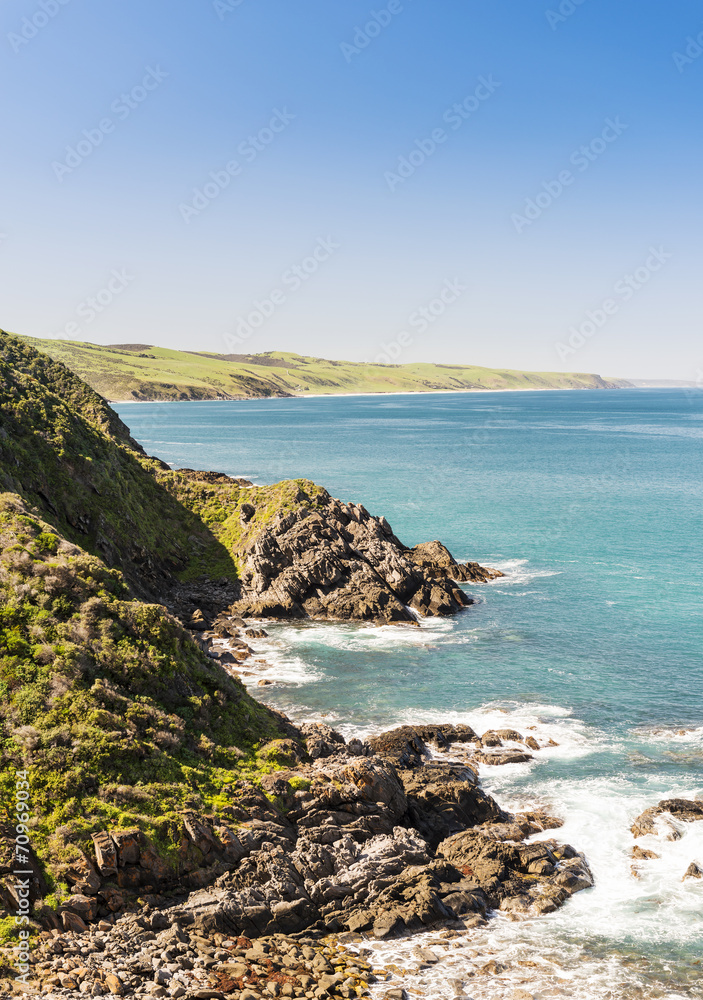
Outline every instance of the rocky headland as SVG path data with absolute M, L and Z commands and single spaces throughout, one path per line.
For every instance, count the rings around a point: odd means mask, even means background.
M 384 938 L 437 926 L 444 933 L 466 933 L 497 909 L 514 920 L 550 912 L 593 882 L 585 857 L 552 838 L 526 841 L 561 824 L 542 810 L 512 816 L 479 786 L 478 766 L 525 762 L 543 748 L 533 736 L 506 730 L 479 735 L 465 725 L 398 729 L 362 743 L 318 723 L 299 727 L 249 695 L 238 677 L 262 634 L 261 619 L 352 621 L 415 626 L 421 617 L 472 613 L 462 583 L 478 587 L 502 574 L 473 563 L 458 563 L 439 541 L 406 547 L 385 520 L 304 480 L 260 487 L 216 473 L 172 470 L 145 454 L 104 400 L 63 367 L 11 337 L 0 335 L 0 634 L 0 744 L 3 812 L 0 895 L 5 995 L 75 996 L 308 997 L 364 995 L 373 975 L 357 947 L 363 935 Z M 17 980 L 17 919 L 29 900 L 30 960 Z M 29 873 L 18 886 L 15 867 L 19 859 Z M 17 842 L 17 817 L 29 843 Z

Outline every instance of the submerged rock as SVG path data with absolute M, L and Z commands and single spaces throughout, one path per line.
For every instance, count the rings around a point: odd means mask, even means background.
M 692 861 L 681 880 L 684 881 L 690 878 L 695 879 L 703 879 L 703 868 L 696 863 Z
M 703 820 L 703 800 L 699 799 L 693 800 L 677 799 L 662 800 L 655 806 L 644 811 L 632 824 L 631 831 L 636 838 L 658 832 L 657 823 L 659 817 L 672 817 L 679 821 L 688 823 Z M 669 831 L 667 839 L 679 839 L 679 835 L 675 828 L 669 824 Z

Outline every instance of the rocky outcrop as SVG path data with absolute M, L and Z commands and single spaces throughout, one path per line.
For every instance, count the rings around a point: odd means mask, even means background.
M 168 864 L 138 830 L 103 831 L 94 835 L 92 857 L 80 851 L 62 873 L 73 890 L 56 911 L 54 926 L 77 931 L 145 901 L 151 906 L 165 906 L 174 892 L 183 894 L 182 910 L 200 933 L 255 937 L 315 930 L 320 932 L 365 931 L 381 937 L 442 922 L 483 918 L 488 910 L 500 908 L 515 917 L 549 911 L 592 882 L 586 861 L 571 848 L 552 841 L 528 846 L 525 839 L 560 822 L 542 812 L 512 816 L 480 788 L 476 769 L 467 763 L 428 757 L 425 740 L 448 747 L 470 747 L 479 737 L 467 726 L 406 727 L 383 734 L 369 743 L 345 739 L 327 725 L 310 724 L 294 739 L 277 741 L 293 761 L 306 761 L 263 777 L 258 785 L 242 780 L 227 787 L 227 801 L 217 821 L 193 812 L 184 812 L 178 857 Z
M 576 853 L 571 847 L 550 841 L 528 845 L 500 843 L 482 831 L 467 830 L 443 842 L 438 849 L 438 854 L 452 863 L 464 876 L 464 891 L 482 894 L 489 908 L 502 910 L 513 916 L 532 916 L 556 910 L 571 894 L 593 885 L 593 878 L 584 856 Z
M 632 824 L 631 831 L 636 838 L 650 834 L 657 834 L 661 831 L 666 833 L 666 838 L 670 840 L 676 840 L 680 838 L 680 834 L 671 821 L 672 818 L 687 823 L 703 820 L 703 800 L 689 800 L 676 798 L 661 801 L 655 806 L 644 811 Z
M 421 543 L 409 550 L 408 554 L 414 563 L 435 578 L 442 578 L 460 582 L 478 582 L 483 583 L 505 576 L 502 572 L 496 569 L 485 568 L 474 562 L 470 562 L 461 564 L 457 562 L 446 547 L 441 542 L 436 541 Z
M 359 620 L 414 624 L 417 616 L 451 616 L 472 603 L 456 583 L 466 581 L 484 582 L 502 574 L 471 564 L 458 564 L 439 542 L 409 549 L 400 542 L 384 517 L 374 517 L 361 505 L 341 502 L 320 489 L 313 499 L 300 488 L 292 507 L 257 529 L 259 511 L 249 504 L 241 519 L 249 527 L 246 541 L 242 548 L 243 566 L 241 596 L 232 606 L 231 613 L 242 617 L 309 618 L 328 620 Z

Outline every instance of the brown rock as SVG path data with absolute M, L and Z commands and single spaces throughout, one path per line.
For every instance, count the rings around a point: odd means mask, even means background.
M 501 571 L 482 567 L 476 562 L 461 564 L 457 563 L 447 548 L 439 540 L 420 544 L 409 550 L 409 556 L 415 563 L 433 576 L 441 578 L 445 577 L 460 582 L 477 582 L 482 583 L 505 576 Z
M 65 931 L 72 931 L 76 933 L 82 933 L 87 932 L 88 928 L 84 920 L 75 913 L 68 910 L 64 910 L 61 915 L 62 926 Z
M 691 822 L 703 820 L 703 800 L 668 799 L 660 801 L 657 806 L 651 807 L 643 812 L 633 823 L 631 831 L 635 837 L 657 833 L 656 822 L 658 816 L 668 814 L 683 822 Z M 678 839 L 678 834 L 672 829 L 668 839 Z
M 133 830 L 119 831 L 113 831 L 111 835 L 117 850 L 119 867 L 123 867 L 134 866 L 138 864 L 143 837 L 141 833 L 137 828 Z
M 134 890 L 138 889 L 141 884 L 143 869 L 136 867 L 127 867 L 119 869 L 117 879 L 117 883 L 120 888 Z
M 638 860 L 658 859 L 661 856 L 650 850 L 644 849 L 636 845 L 631 850 L 631 858 Z
M 369 744 L 374 753 L 380 755 L 401 767 L 414 767 L 420 765 L 429 754 L 426 744 L 431 743 L 440 748 L 446 748 L 455 743 L 477 743 L 480 739 L 471 727 L 464 725 L 439 725 L 404 726 L 381 734 L 369 740 Z
M 110 911 L 114 913 L 118 912 L 124 908 L 128 898 L 125 892 L 121 890 L 103 887 L 99 895 L 104 901 Z
M 684 881 L 690 878 L 695 879 L 703 879 L 703 868 L 694 862 L 691 862 L 682 879 Z
M 147 846 L 140 851 L 140 868 L 144 869 L 150 877 L 150 881 L 157 883 L 168 879 L 173 873 L 171 868 L 151 846 Z
M 98 911 L 98 903 L 96 898 L 78 894 L 69 897 L 62 905 L 62 910 L 68 910 L 82 918 L 84 922 L 94 921 L 97 919 Z
M 117 976 L 111 973 L 108 973 L 105 978 L 104 984 L 110 992 L 111 994 L 119 996 L 124 995 L 124 989 L 123 985 Z
M 72 861 L 67 870 L 66 875 L 69 882 L 74 883 L 75 889 L 78 892 L 85 895 L 95 895 L 99 891 L 101 884 L 101 880 L 92 864 L 86 855 L 81 852 L 81 855 Z
M 480 758 L 481 763 L 495 766 L 507 764 L 528 762 L 534 759 L 531 754 L 515 749 L 508 749 L 504 748 L 482 754 Z
M 91 835 L 93 840 L 98 869 L 103 877 L 117 876 L 117 849 L 110 835 L 105 830 Z

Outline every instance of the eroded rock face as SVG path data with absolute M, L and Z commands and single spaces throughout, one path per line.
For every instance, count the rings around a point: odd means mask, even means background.
M 482 831 L 471 829 L 446 839 L 438 848 L 438 855 L 447 859 L 468 879 L 473 881 L 473 891 L 482 891 L 489 907 L 498 908 L 515 916 L 530 916 L 555 910 L 572 894 L 593 885 L 593 878 L 584 856 L 576 853 L 571 847 L 550 841 L 528 845 L 500 843 Z
M 456 764 L 433 761 L 423 767 L 400 773 L 408 803 L 408 816 L 411 823 L 425 838 L 432 848 L 436 848 L 441 841 L 455 833 L 486 822 L 507 822 L 510 816 L 501 810 L 496 801 L 479 787 L 477 773 L 467 765 Z
M 277 792 L 286 804 L 285 820 L 293 826 L 294 850 L 266 841 L 206 890 L 191 895 L 187 906 L 202 931 L 235 934 L 295 933 L 304 929 L 363 931 L 381 937 L 442 922 L 482 918 L 489 908 L 502 908 L 513 920 L 557 909 L 573 893 L 594 884 L 585 858 L 554 840 L 529 846 L 522 841 L 532 834 L 561 823 L 542 811 L 512 817 L 479 787 L 476 772 L 470 766 L 423 756 L 420 731 L 437 745 L 437 738 L 467 743 L 472 730 L 447 726 L 397 730 L 374 739 L 368 750 L 383 749 L 384 755 L 353 756 L 337 734 L 326 733 L 330 754 L 278 778 Z M 309 786 L 287 797 L 282 786 L 304 772 Z M 392 760 L 405 757 L 408 745 L 419 755 L 413 766 L 396 767 Z M 309 742 L 320 739 L 315 727 L 310 727 Z
M 440 543 L 434 542 L 408 550 L 397 538 L 385 518 L 373 517 L 362 505 L 346 504 L 323 492 L 316 496 L 314 508 L 304 504 L 311 499 L 301 491 L 301 506 L 278 516 L 252 537 L 246 551 L 240 599 L 232 605 L 232 613 L 245 617 L 308 618 L 327 620 L 361 620 L 414 624 L 416 614 L 424 616 L 451 616 L 473 602 L 460 589 L 456 582 L 483 582 L 503 574 L 471 564 L 459 565 Z M 248 518 L 256 526 L 255 513 Z

